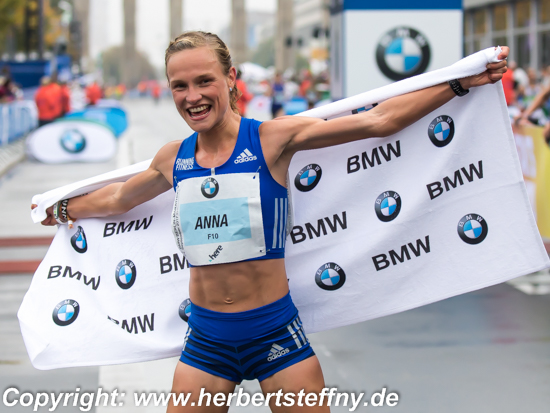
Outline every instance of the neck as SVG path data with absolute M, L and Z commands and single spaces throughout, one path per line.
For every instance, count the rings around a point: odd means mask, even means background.
M 198 146 L 208 153 L 215 154 L 223 150 L 228 147 L 233 147 L 237 141 L 241 117 L 232 111 L 229 112 L 221 122 L 216 125 L 211 129 L 207 131 L 199 133 L 197 139 Z

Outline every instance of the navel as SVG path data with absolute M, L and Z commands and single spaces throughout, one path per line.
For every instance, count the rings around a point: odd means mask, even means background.
M 228 304 L 232 304 L 235 302 L 230 298 L 226 298 L 224 301 L 224 303 L 230 305 Z

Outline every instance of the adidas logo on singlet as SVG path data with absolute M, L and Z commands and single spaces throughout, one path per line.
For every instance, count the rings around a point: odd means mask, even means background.
M 245 149 L 234 161 L 235 164 L 243 163 L 246 162 L 253 161 L 257 159 L 257 157 L 252 154 L 246 147 Z
M 272 361 L 290 352 L 291 351 L 287 348 L 283 348 L 274 342 L 270 350 L 269 355 L 267 359 L 268 361 Z

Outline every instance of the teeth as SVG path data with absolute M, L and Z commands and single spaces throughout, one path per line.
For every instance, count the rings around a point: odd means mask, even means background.
M 208 105 L 203 105 L 203 106 L 192 108 L 191 108 L 188 110 L 192 113 L 200 112 L 207 109 L 208 107 Z

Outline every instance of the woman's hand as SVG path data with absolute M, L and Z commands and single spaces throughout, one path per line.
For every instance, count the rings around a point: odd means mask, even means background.
M 47 217 L 47 218 L 42 221 L 41 224 L 47 226 L 51 226 L 56 225 L 58 224 L 54 217 L 53 216 L 53 206 L 50 206 L 50 207 L 46 209 Z M 35 209 L 37 207 L 36 203 L 31 205 L 31 210 Z
M 459 79 L 460 84 L 464 89 L 468 89 L 472 87 L 482 86 L 489 83 L 493 84 L 497 82 L 502 79 L 503 75 L 507 70 L 507 63 L 506 59 L 509 53 L 509 48 L 506 46 L 502 46 L 502 50 L 498 57 L 502 61 L 494 63 L 487 64 L 487 70 L 484 72 L 477 75 L 471 76 L 465 78 Z

